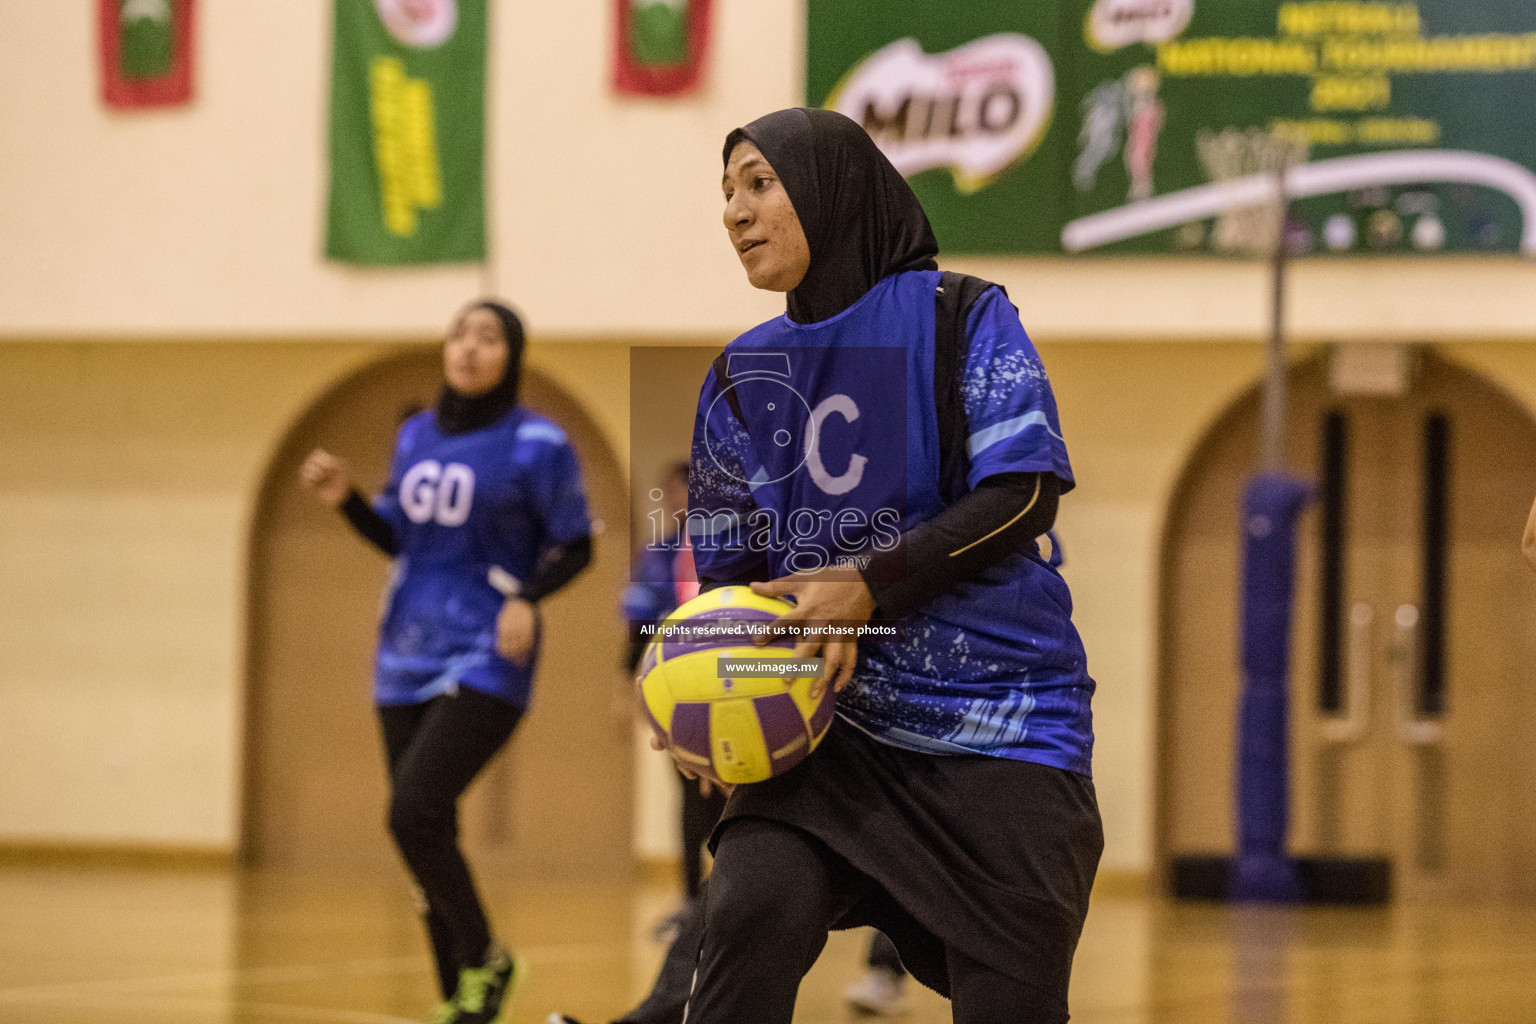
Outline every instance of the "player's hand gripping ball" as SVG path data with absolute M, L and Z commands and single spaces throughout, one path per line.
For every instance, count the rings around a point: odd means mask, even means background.
M 680 606 L 666 621 L 687 630 L 658 635 L 648 648 L 639 669 L 642 703 L 653 729 L 681 766 L 710 780 L 730 785 L 760 782 L 789 770 L 811 752 L 824 737 L 832 721 L 835 695 L 830 685 L 818 700 L 810 697 L 814 677 L 750 676 L 721 677 L 717 664 L 722 657 L 760 662 L 793 657 L 794 639 L 782 636 L 759 648 L 744 631 L 731 635 L 733 624 L 767 625 L 793 607 L 788 602 L 754 594 L 748 587 L 730 586 L 710 591 Z M 706 636 L 715 623 L 724 636 Z

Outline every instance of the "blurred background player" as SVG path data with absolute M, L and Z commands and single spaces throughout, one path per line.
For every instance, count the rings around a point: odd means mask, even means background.
M 851 1008 L 858 1012 L 876 1015 L 895 1015 L 905 1012 L 907 1008 L 905 989 L 907 974 L 895 946 L 883 932 L 874 931 L 868 951 L 866 972 L 844 989 L 843 996 Z
M 568 582 L 591 561 L 591 527 L 576 454 L 557 425 L 517 405 L 525 333 L 516 314 L 500 303 L 481 301 L 457 316 L 443 347 L 444 384 L 435 408 L 413 415 L 401 426 L 386 488 L 370 505 L 355 487 L 346 461 L 316 449 L 301 467 L 301 479 L 320 499 L 341 511 L 360 535 L 396 561 L 382 623 L 375 669 L 375 694 L 391 782 L 388 827 L 420 893 L 443 1001 L 432 1013 L 433 1024 L 486 1024 L 500 1020 L 525 968 L 494 937 L 457 839 L 457 801 L 468 785 L 508 740 L 528 706 L 539 638 L 537 602 Z
M 649 516 L 648 523 L 656 533 L 638 553 L 632 578 L 623 595 L 623 613 L 630 627 L 626 669 L 631 677 L 635 674 L 645 649 L 652 639 L 644 627 L 661 623 L 676 607 L 698 592 L 682 524 L 688 508 L 688 461 L 678 460 L 669 467 L 660 487 L 651 492 L 652 499 L 660 503 L 661 520 Z M 692 781 L 677 773 L 681 789 L 681 836 L 684 894 L 689 904 L 698 897 L 702 880 L 703 846 L 723 810 L 726 795 L 705 780 Z M 687 912 L 686 906 L 663 923 L 662 931 L 670 938 Z

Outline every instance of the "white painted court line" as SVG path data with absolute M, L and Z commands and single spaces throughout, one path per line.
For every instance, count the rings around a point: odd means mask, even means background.
M 246 969 L 222 968 L 202 972 L 131 978 L 89 980 L 0 989 L 0 1002 L 24 1001 L 36 999 L 68 998 L 94 992 L 109 994 L 138 992 L 169 988 L 242 983 L 258 984 L 308 980 L 320 980 L 340 974 L 351 975 L 402 973 L 412 969 L 427 969 L 427 963 L 422 956 L 414 956 Z
M 222 1015 L 237 1013 L 293 1020 L 320 1022 L 327 1024 L 421 1024 L 420 1018 L 407 1018 L 384 1014 L 335 1008 L 301 1006 L 278 1003 L 248 1002 L 233 998 L 226 999 L 166 996 L 121 996 L 102 993 L 61 998 L 57 1001 L 78 1006 L 106 1006 L 117 1009 L 199 1012 Z
M 131 978 L 86 980 L 0 989 L 0 1004 L 39 1001 L 79 1001 L 99 997 L 125 998 L 141 992 L 147 995 L 166 989 L 272 984 L 293 981 L 317 981 L 340 976 L 349 977 L 427 972 L 431 965 L 426 953 L 412 956 L 247 968 L 222 968 L 201 972 Z M 626 943 L 575 943 L 519 947 L 516 951 L 537 966 L 587 962 L 630 956 L 631 946 Z

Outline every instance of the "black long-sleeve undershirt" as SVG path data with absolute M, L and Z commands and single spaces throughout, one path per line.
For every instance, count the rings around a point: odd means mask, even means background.
M 590 535 L 585 534 L 550 551 L 535 572 L 533 578 L 524 585 L 520 597 L 535 603 L 563 587 L 591 563 L 592 555 L 592 543 Z
M 1037 538 L 1053 526 L 1059 503 L 1060 481 L 1051 473 L 1004 473 L 985 478 L 977 487 L 938 515 L 904 533 L 894 549 L 876 554 L 861 573 L 876 602 L 876 617 L 902 618 L 941 595 L 952 591 L 1011 554 L 1029 550 Z M 701 592 L 721 586 L 746 583 L 752 580 L 720 580 L 701 577 Z
M 358 490 L 352 489 L 338 508 L 356 531 L 367 541 L 391 558 L 399 555 L 399 545 L 392 526 L 382 515 L 375 510 Z
M 940 514 L 904 533 L 895 548 L 875 554 L 861 573 L 876 602 L 878 618 L 902 618 L 1011 555 L 1028 550 L 1054 523 L 1059 501 L 1060 481 L 1051 473 L 1008 473 L 991 476 Z
M 590 564 L 592 555 L 591 535 L 584 535 L 548 552 L 531 580 L 524 582 L 519 597 L 534 603 L 560 589 Z M 342 514 L 363 538 L 392 559 L 398 556 L 400 549 L 392 525 L 354 488 L 347 495 L 340 507 Z

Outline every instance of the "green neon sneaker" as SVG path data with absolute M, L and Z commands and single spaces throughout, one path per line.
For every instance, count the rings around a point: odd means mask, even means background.
M 438 1004 L 428 1017 L 428 1024 L 454 1024 L 458 1021 L 460 1012 L 458 1006 L 452 1001 L 445 1001 Z
M 458 1014 L 445 1024 L 503 1024 L 511 998 L 527 974 L 527 963 L 521 958 L 513 958 L 499 943 L 494 945 L 484 964 L 476 968 L 466 968 L 460 972 L 458 987 L 453 1001 Z

